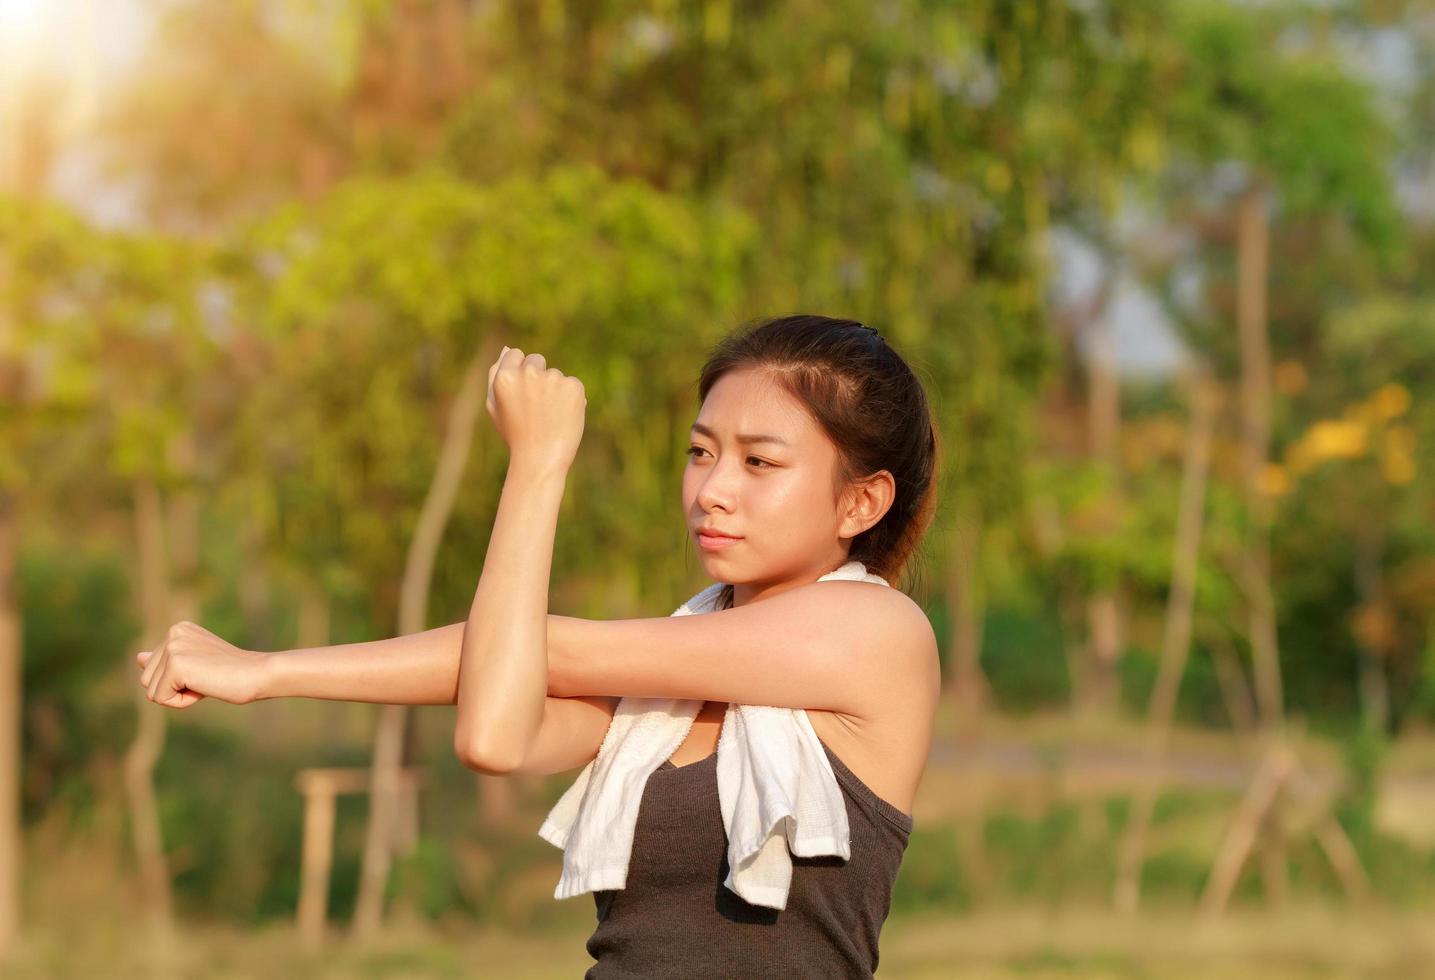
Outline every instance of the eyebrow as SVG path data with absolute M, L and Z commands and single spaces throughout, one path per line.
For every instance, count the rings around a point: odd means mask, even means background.
M 778 444 L 790 448 L 790 442 L 777 436 L 764 434 L 739 434 L 734 437 L 737 442 L 744 445 L 762 442 Z M 716 440 L 717 436 L 712 430 L 700 423 L 695 423 L 690 427 L 692 431 Z

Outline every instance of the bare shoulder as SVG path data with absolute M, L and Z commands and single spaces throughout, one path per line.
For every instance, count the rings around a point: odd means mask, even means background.
M 811 583 L 806 588 L 819 590 L 831 605 L 835 614 L 849 616 L 857 626 L 864 622 L 883 628 L 903 628 L 918 631 L 931 631 L 930 622 L 921 606 L 912 598 L 898 589 L 873 582 L 845 580 L 828 580 Z
M 839 759 L 878 796 L 910 815 L 932 743 L 933 725 L 941 684 L 938 644 L 928 616 L 915 600 L 898 590 L 875 583 L 839 581 L 819 583 L 833 586 L 834 614 L 850 624 L 852 641 L 862 649 L 859 663 L 866 695 L 860 713 L 807 709 L 815 731 Z
M 910 710 L 913 698 L 929 697 L 934 700 L 941 685 L 936 636 L 926 612 L 914 599 L 899 590 L 876 583 L 845 581 L 816 583 L 826 588 L 831 620 L 840 623 L 855 655 L 851 660 L 872 690 L 871 704 L 854 713 L 865 717 L 889 715 L 897 703 Z

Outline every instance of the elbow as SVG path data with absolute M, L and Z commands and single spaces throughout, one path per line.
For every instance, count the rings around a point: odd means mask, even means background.
M 456 729 L 454 739 L 454 751 L 460 762 L 468 769 L 484 775 L 508 775 L 518 769 L 520 762 L 516 760 L 512 752 L 499 749 L 489 745 L 486 741 Z

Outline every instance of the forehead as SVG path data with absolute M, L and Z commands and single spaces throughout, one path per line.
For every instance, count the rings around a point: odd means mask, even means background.
M 817 427 L 801 404 L 774 381 L 769 373 L 747 369 L 726 373 L 710 389 L 697 416 L 696 424 L 715 433 L 716 437 L 725 439 L 748 434 L 773 435 L 797 445 L 818 435 Z

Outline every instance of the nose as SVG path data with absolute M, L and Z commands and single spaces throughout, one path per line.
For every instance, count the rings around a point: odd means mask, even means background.
M 731 512 L 733 502 L 735 498 L 734 479 L 730 474 L 730 469 L 720 460 L 711 465 L 707 472 L 701 479 L 695 499 L 696 504 L 702 512 L 709 512 L 715 509 L 719 509 Z

